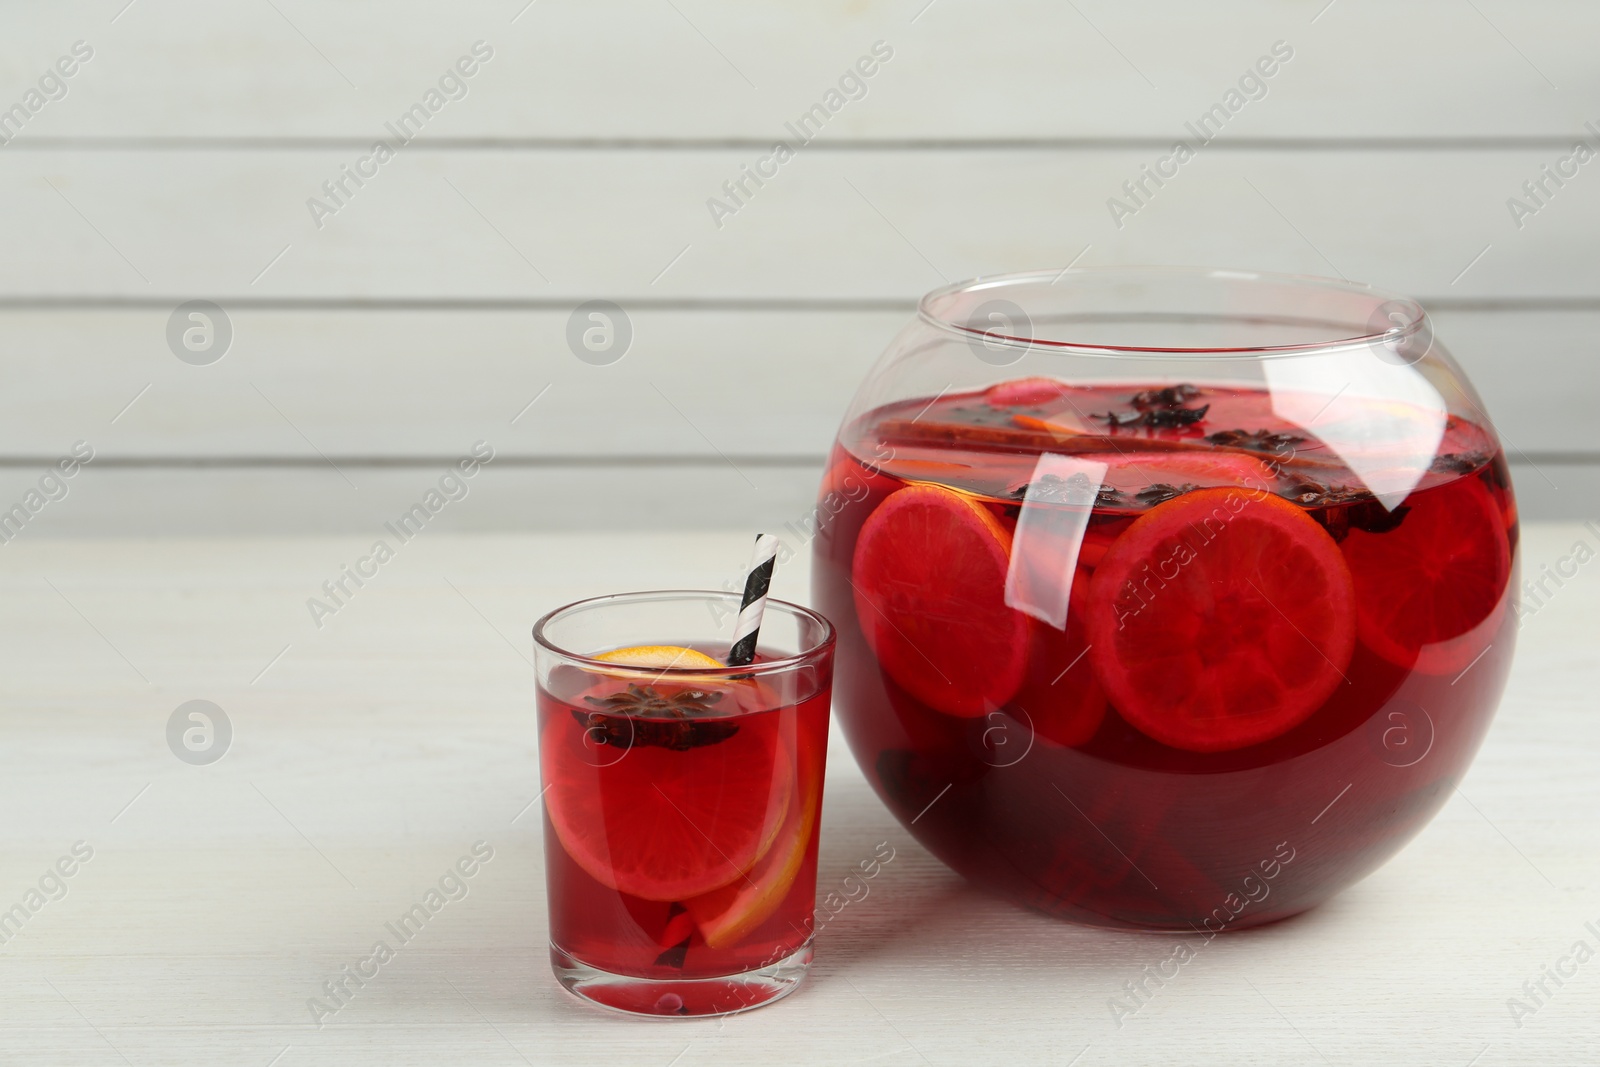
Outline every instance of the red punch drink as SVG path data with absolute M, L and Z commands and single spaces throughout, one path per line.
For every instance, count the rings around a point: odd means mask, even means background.
M 1504 460 L 1492 429 L 1438 409 L 1346 393 L 1316 396 L 1255 386 L 1124 381 L 1077 384 L 1033 378 L 885 404 L 846 424 L 830 463 L 813 575 L 816 604 L 840 627 L 840 722 L 881 797 L 927 846 L 958 871 L 1052 913 L 1091 923 L 1176 929 L 1236 929 L 1293 915 L 1366 874 L 1399 848 L 1447 800 L 1485 732 L 1509 667 L 1514 633 L 1516 514 Z
M 552 959 L 558 976 L 570 990 L 599 1004 L 641 1014 L 717 1015 L 763 1004 L 793 990 L 809 965 L 820 813 L 830 696 L 831 630 L 816 616 L 770 601 L 765 636 L 777 643 L 784 618 L 803 640 L 764 647 L 748 667 L 725 667 L 707 642 L 594 648 L 594 636 L 635 640 L 643 626 L 663 623 L 677 596 L 682 622 L 710 623 L 719 594 L 644 594 L 644 611 L 623 596 L 566 608 L 541 623 L 538 719 Z M 579 631 L 588 612 L 594 633 Z

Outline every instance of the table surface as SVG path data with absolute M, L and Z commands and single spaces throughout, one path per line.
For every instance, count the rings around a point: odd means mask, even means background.
M 919 847 L 877 801 L 841 743 L 831 750 L 819 880 L 824 891 L 885 840 L 897 851 L 868 892 L 824 928 L 808 984 L 782 1004 L 726 1020 L 639 1021 L 589 1010 L 555 986 L 547 961 L 528 624 L 546 608 L 584 595 L 627 588 L 721 585 L 739 572 L 749 533 L 461 538 L 418 536 L 318 626 L 305 602 L 369 548 L 370 538 L 154 541 L 18 539 L 3 548 L 0 910 L 21 903 L 26 920 L 0 949 L 0 1060 L 7 1064 L 520 1064 L 878 1063 L 1495 1064 L 1600 1063 L 1600 959 L 1575 963 L 1574 943 L 1600 948 L 1599 689 L 1600 532 L 1573 524 L 1525 529 L 1524 573 L 1577 569 L 1525 621 L 1509 690 L 1476 765 L 1436 820 L 1386 867 L 1324 906 L 1291 921 L 1216 939 L 1135 1014 L 1117 1021 L 1108 1006 L 1126 982 L 1171 953 L 1176 937 L 1080 929 L 973 891 Z M 319 1028 L 307 1004 L 478 841 L 494 850 L 468 887 Z M 167 746 L 168 718 L 191 699 L 215 701 L 232 727 L 225 757 L 205 767 L 182 763 Z M 796 559 L 779 574 L 777 593 L 804 599 L 805 562 Z M 1570 973 L 1533 1002 L 1522 988 L 1560 960 Z

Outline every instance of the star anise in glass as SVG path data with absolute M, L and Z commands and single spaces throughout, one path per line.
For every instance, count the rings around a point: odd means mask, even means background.
M 654 687 L 629 684 L 626 690 L 603 698 L 585 696 L 585 701 L 603 710 L 586 712 L 574 707 L 572 714 L 595 742 L 625 749 L 635 745 L 656 746 L 681 751 L 726 740 L 738 731 L 738 726 L 725 718 L 718 718 L 714 707 L 725 694 L 689 688 L 667 694 L 660 693 Z
M 1293 450 L 1293 446 L 1304 442 L 1306 438 L 1300 435 L 1262 430 L 1248 431 L 1241 429 L 1214 432 L 1204 438 L 1207 442 L 1216 445 L 1269 453 L 1280 453 Z

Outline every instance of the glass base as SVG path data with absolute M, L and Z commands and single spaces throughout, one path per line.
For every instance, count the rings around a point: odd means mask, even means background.
M 701 979 L 650 979 L 614 974 L 583 963 L 551 944 L 551 965 L 560 984 L 580 999 L 613 1010 L 632 1014 L 669 1017 L 700 1017 L 733 1014 L 774 1002 L 794 991 L 807 975 L 813 956 L 812 942 L 808 940 L 799 950 L 776 963 L 744 973 Z

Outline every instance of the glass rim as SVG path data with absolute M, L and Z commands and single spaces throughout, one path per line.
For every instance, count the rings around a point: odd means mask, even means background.
M 1181 355 L 1261 359 L 1320 353 L 1355 347 L 1398 343 L 1425 330 L 1427 311 L 1413 298 L 1361 282 L 1311 275 L 1193 266 L 1147 266 L 1131 265 L 1040 270 L 978 276 L 929 291 L 918 301 L 917 316 L 929 325 L 968 341 L 981 337 L 985 343 L 1024 349 L 1041 349 L 1106 358 L 1160 358 Z M 1339 291 L 1373 299 L 1375 308 L 1390 306 L 1404 314 L 1397 323 L 1391 315 L 1389 328 L 1318 341 L 1280 345 L 1171 347 L 1167 346 L 1094 344 L 1035 337 L 1016 337 L 959 322 L 933 309 L 936 302 L 953 296 L 1044 283 L 1053 286 L 1065 278 L 1075 277 L 1178 279 L 1184 278 L 1233 282 L 1263 282 L 1312 290 Z M 1232 317 L 1243 320 L 1253 317 L 1240 312 Z
M 632 669 L 658 677 L 737 678 L 777 674 L 811 664 L 834 648 L 837 635 L 835 626 L 823 615 L 802 605 L 772 597 L 767 598 L 766 609 L 769 613 L 775 608 L 812 621 L 821 627 L 821 637 L 809 647 L 787 657 L 741 666 L 630 667 L 562 647 L 549 637 L 547 628 L 561 617 L 574 613 L 618 604 L 669 601 L 723 601 L 732 603 L 734 615 L 738 612 L 743 594 L 712 590 L 669 589 L 626 592 L 584 598 L 551 610 L 537 620 L 531 630 L 535 645 L 582 666 L 610 673 Z

